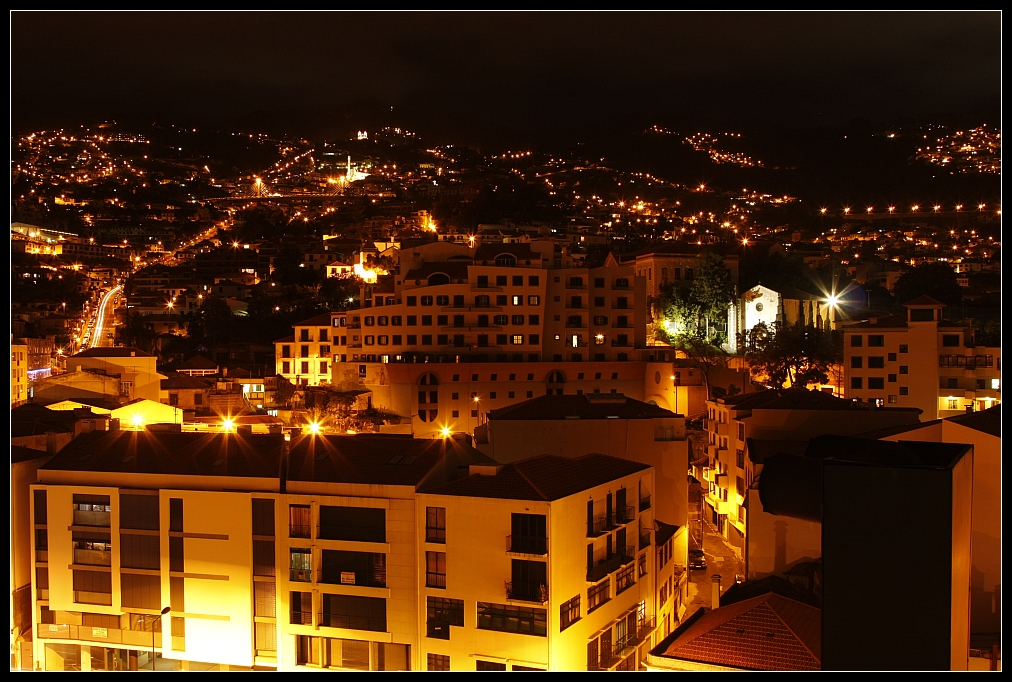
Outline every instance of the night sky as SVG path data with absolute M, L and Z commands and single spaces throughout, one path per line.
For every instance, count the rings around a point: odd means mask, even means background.
M 999 123 L 1001 19 L 999 12 L 931 13 L 280 13 L 69 13 L 11 12 L 11 112 L 15 131 L 119 117 L 224 122 L 255 114 L 315 110 L 390 110 L 438 119 L 525 130 L 595 124 L 634 115 L 655 121 L 773 122 L 800 126 L 836 124 L 860 117 L 882 122 L 902 117 Z

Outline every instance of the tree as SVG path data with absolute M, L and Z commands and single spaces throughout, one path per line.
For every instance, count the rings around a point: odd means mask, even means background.
M 777 322 L 770 327 L 761 322 L 744 334 L 745 356 L 753 375 L 774 386 L 797 386 L 804 387 L 811 383 L 829 383 L 833 366 L 842 362 L 843 356 L 842 338 L 840 333 L 803 325 Z
M 690 281 L 672 282 L 662 286 L 659 306 L 666 321 L 664 332 L 669 336 L 677 336 L 681 334 L 690 334 L 697 338 L 701 337 L 708 342 L 719 343 L 726 340 L 726 326 L 728 309 L 735 298 L 735 283 L 720 254 L 712 252 L 704 252 L 695 278 Z
M 274 400 L 276 405 L 289 405 L 295 394 L 295 387 L 291 382 L 281 375 L 275 375 L 275 393 Z
M 922 295 L 927 295 L 949 305 L 954 305 L 960 303 L 962 298 L 962 290 L 958 283 L 955 271 L 946 263 L 937 262 L 923 264 L 907 272 L 897 280 L 893 292 L 898 303 L 903 304 Z
M 712 388 L 710 377 L 712 370 L 727 366 L 727 353 L 721 348 L 718 337 L 708 336 L 703 332 L 697 329 L 675 335 L 672 341 L 673 347 L 684 352 L 696 365 L 703 376 L 707 389 L 707 398 L 712 397 Z

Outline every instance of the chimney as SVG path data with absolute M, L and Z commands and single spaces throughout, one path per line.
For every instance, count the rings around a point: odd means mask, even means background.
M 721 584 L 721 574 L 713 574 L 711 578 L 712 592 L 712 601 L 711 608 L 716 609 L 720 607 L 720 596 L 721 592 L 720 588 Z

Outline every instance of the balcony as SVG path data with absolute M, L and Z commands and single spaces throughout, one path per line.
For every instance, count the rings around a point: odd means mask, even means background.
M 296 611 L 290 611 L 290 623 L 294 625 L 312 625 L 312 612 Z
M 631 506 L 618 507 L 616 510 L 616 520 L 618 524 L 624 524 L 632 522 L 636 517 L 636 511 L 635 507 L 630 505 Z
M 634 546 L 629 546 L 624 548 L 620 548 L 618 553 L 613 554 L 612 556 L 598 561 L 593 567 L 588 569 L 587 576 L 587 581 L 595 583 L 601 580 L 608 575 L 635 560 L 636 554 L 636 550 Z
M 620 549 L 621 553 L 617 555 L 619 556 L 621 565 L 627 565 L 635 560 L 637 550 L 635 545 L 628 545 L 623 552 L 621 547 Z
M 641 513 L 651 508 L 651 495 L 644 495 L 640 497 L 639 504 L 639 509 Z
M 652 631 L 655 629 L 656 618 L 650 618 L 637 623 L 637 629 L 633 632 L 629 632 L 622 638 L 616 641 L 613 646 L 612 657 L 613 662 L 619 660 L 634 652 L 638 645 L 647 639 Z
M 312 569 L 300 569 L 292 568 L 290 571 L 290 581 L 297 582 L 312 582 Z
M 716 430 L 717 435 L 725 437 L 729 435 L 729 422 L 718 422 Z
M 625 348 L 629 348 L 633 347 L 632 342 L 628 340 L 623 340 L 619 339 L 620 340 L 611 340 L 610 345 L 613 347 Z
M 592 522 L 588 522 L 587 537 L 599 537 L 612 527 L 606 516 L 602 515 L 594 518 Z
M 442 573 L 426 572 L 426 586 L 434 588 L 445 589 L 446 587 L 446 575 Z
M 360 630 L 380 632 L 386 632 L 386 619 L 374 617 L 343 614 L 336 614 L 320 613 L 318 622 L 321 627 L 329 627 Z
M 426 527 L 426 542 L 442 544 L 445 544 L 446 540 L 446 532 L 445 528 L 434 528 Z
M 514 535 L 507 536 L 508 548 L 508 552 L 512 553 L 536 555 L 543 555 L 547 554 L 547 538 L 543 537 Z
M 89 526 L 110 527 L 111 513 L 106 511 L 90 511 L 74 510 L 74 517 L 73 524 L 79 526 Z
M 302 524 L 290 523 L 289 528 L 289 538 L 305 538 L 307 539 L 311 537 L 311 524 Z
M 645 531 L 639 534 L 639 549 L 645 549 L 650 546 L 651 542 L 650 537 L 650 531 Z
M 547 602 L 549 597 L 547 586 L 541 583 L 523 582 L 514 581 L 505 583 L 506 595 L 507 600 L 515 600 L 543 604 Z
M 105 566 L 111 566 L 111 551 L 107 551 L 90 549 L 78 549 L 74 548 L 74 564 Z

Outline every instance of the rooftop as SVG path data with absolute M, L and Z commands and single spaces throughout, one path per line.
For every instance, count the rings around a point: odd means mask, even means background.
M 44 466 L 43 470 L 176 475 L 278 478 L 285 441 L 283 435 L 261 435 L 155 432 L 146 431 L 98 431 L 80 435 Z
M 200 355 L 195 355 L 181 364 L 177 369 L 190 370 L 213 370 L 217 371 L 219 367 L 218 364 Z
M 836 397 L 828 393 L 797 388 L 784 388 L 782 389 L 769 389 L 753 393 L 746 393 L 720 399 L 716 402 L 732 407 L 736 410 L 775 409 L 835 410 L 871 410 L 870 403 L 859 403 L 855 401 Z M 874 408 L 878 410 L 901 411 L 921 410 L 917 408 L 894 408 Z
M 70 356 L 74 358 L 81 357 L 88 358 L 92 357 L 99 358 L 140 357 L 155 357 L 135 347 L 94 347 Z
M 215 385 L 211 382 L 197 377 L 193 377 L 186 374 L 173 374 L 160 381 L 160 386 L 161 390 L 191 389 L 207 389 Z
M 500 466 L 494 475 L 476 474 L 434 488 L 427 492 L 444 495 L 539 501 L 554 501 L 638 472 L 648 469 L 646 465 L 599 454 L 590 454 L 579 458 L 568 458 L 544 455 Z
M 331 324 L 331 316 L 329 312 L 321 314 L 300 322 L 295 323 L 293 326 L 299 327 L 304 326 L 325 326 L 329 327 Z
M 652 657 L 669 658 L 747 670 L 821 670 L 821 609 L 769 592 L 763 595 L 711 610 L 700 609 L 651 652 Z
M 675 418 L 676 414 L 666 409 L 627 397 L 622 394 L 584 394 L 580 395 L 544 395 L 488 412 L 489 420 L 553 420 L 576 419 L 642 419 Z

